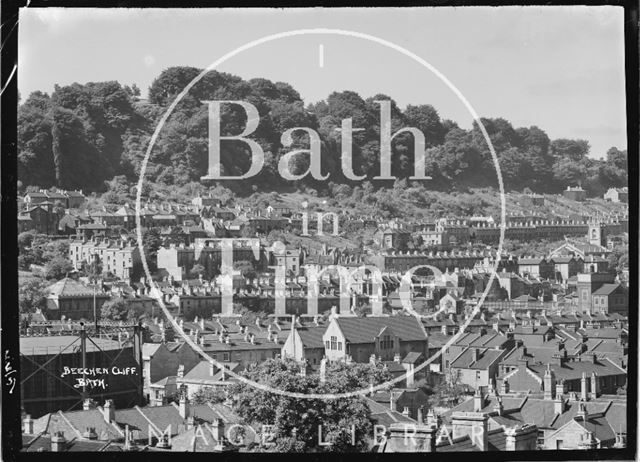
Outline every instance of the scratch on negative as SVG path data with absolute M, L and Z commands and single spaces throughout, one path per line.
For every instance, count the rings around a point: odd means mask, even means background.
M 17 69 L 17 64 L 14 64 L 14 66 L 9 77 L 6 82 L 0 90 L 0 96 L 2 95 L 14 76 Z

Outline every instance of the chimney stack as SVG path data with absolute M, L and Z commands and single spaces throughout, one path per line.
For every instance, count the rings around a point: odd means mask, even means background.
M 326 369 L 327 361 L 326 357 L 323 357 L 320 363 L 320 372 L 319 370 L 320 377 L 320 381 L 321 383 L 325 383 L 326 379 Z
M 514 451 L 533 450 L 537 449 L 537 443 L 538 429 L 536 425 L 532 425 L 524 424 L 525 425 L 508 428 L 505 429 L 506 440 L 505 451 Z
M 555 376 L 554 372 L 550 369 L 550 365 L 548 363 L 544 375 L 544 399 L 549 401 L 555 399 L 555 391 L 556 385 Z
M 481 388 L 477 388 L 475 392 L 473 400 L 474 406 L 474 412 L 480 412 L 481 410 L 484 406 L 484 398 L 480 389 Z
M 588 384 L 586 372 L 582 372 L 581 385 L 581 400 L 583 401 L 587 401 L 588 399 Z
M 95 430 L 95 427 L 86 427 L 86 429 L 84 433 L 83 431 L 82 437 L 86 439 L 93 440 L 97 440 L 98 436 Z
M 113 400 L 111 399 L 107 399 L 103 407 L 103 417 L 105 421 L 105 422 L 110 423 L 109 424 L 115 420 L 115 405 Z
M 63 432 L 59 431 L 53 434 L 51 438 L 51 452 L 61 452 L 66 450 L 66 445 L 67 441 L 65 437 Z
M 34 421 L 31 417 L 31 415 L 26 415 L 23 421 L 23 433 L 29 435 L 35 434 L 34 433 Z
M 179 413 L 182 419 L 187 419 L 189 416 L 189 404 L 185 393 L 182 393 L 179 400 Z
M 475 446 L 477 446 L 480 451 L 484 451 L 488 450 L 488 415 L 478 412 L 453 412 L 452 417 L 453 434 L 452 436 L 454 440 L 461 437 L 468 435 Z
M 596 371 L 592 371 L 591 376 L 591 399 L 595 399 L 599 396 L 600 392 L 599 387 L 599 382 Z
M 504 409 L 502 401 L 502 399 L 499 395 L 496 399 L 496 403 L 494 407 L 494 411 L 496 411 L 498 415 L 498 416 L 502 416 Z

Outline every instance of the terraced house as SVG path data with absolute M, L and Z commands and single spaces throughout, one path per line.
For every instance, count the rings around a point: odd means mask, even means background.
M 343 361 L 350 357 L 353 361 L 361 363 L 369 361 L 371 356 L 375 355 L 383 360 L 393 360 L 397 354 L 404 358 L 409 352 L 421 353 L 426 356 L 428 352 L 428 338 L 423 326 L 414 316 L 367 317 L 363 318 L 338 316 L 332 319 L 322 338 L 325 345 L 325 353 L 328 361 Z

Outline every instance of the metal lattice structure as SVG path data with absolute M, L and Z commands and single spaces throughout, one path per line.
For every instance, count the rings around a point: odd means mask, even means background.
M 21 337 L 21 387 L 22 405 L 25 411 L 35 417 L 50 412 L 80 410 L 85 399 L 90 398 L 100 403 L 112 398 L 119 407 L 129 407 L 143 403 L 142 339 L 143 331 L 142 326 L 119 323 L 99 323 L 97 333 L 94 325 L 86 326 L 79 322 L 71 328 L 67 325 L 53 332 L 51 322 L 31 324 L 29 334 Z M 96 370 L 104 373 L 93 375 Z M 136 373 L 129 373 L 133 368 Z

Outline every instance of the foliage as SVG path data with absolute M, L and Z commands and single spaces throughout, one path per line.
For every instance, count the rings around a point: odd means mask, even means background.
M 33 313 L 38 309 L 42 309 L 46 307 L 46 289 L 48 285 L 46 281 L 39 279 L 30 279 L 21 283 L 20 282 L 18 294 L 18 304 L 20 313 Z
M 73 271 L 73 266 L 71 262 L 64 257 L 60 256 L 56 256 L 49 261 L 45 264 L 44 275 L 46 279 L 53 279 L 58 280 L 66 277 L 69 272 Z
M 249 309 L 238 303 L 234 303 L 233 308 L 233 313 L 239 315 L 240 315 L 240 322 L 244 325 L 254 325 L 258 319 L 262 322 L 268 318 L 268 313 L 264 311 L 253 311 Z
M 195 404 L 220 403 L 225 401 L 226 397 L 225 393 L 219 388 L 206 387 L 202 387 L 196 392 L 192 396 L 191 401 Z
M 85 262 L 82 263 L 81 271 L 85 276 L 91 278 L 89 279 L 94 279 L 102 275 L 103 271 L 103 267 L 99 260 L 95 259 L 89 263 Z
M 445 380 L 441 381 L 439 384 L 432 388 L 432 393 L 429 397 L 429 403 L 431 407 L 452 407 L 459 403 L 464 397 L 466 389 L 460 380 L 460 371 L 453 369 L 448 371 Z
M 131 304 L 125 299 L 121 297 L 116 297 L 107 301 L 102 305 L 100 314 L 101 318 L 113 321 L 139 321 L 147 315 L 146 311 L 138 305 Z
M 206 269 L 203 265 L 195 263 L 189 272 L 190 277 L 198 277 L 205 274 Z
M 242 383 L 231 386 L 230 393 L 235 399 L 234 408 L 248 423 L 273 424 L 276 443 L 276 450 L 298 452 L 321 451 L 354 452 L 365 449 L 367 435 L 371 432 L 372 424 L 368 418 L 369 410 L 365 400 L 359 397 L 314 400 L 293 398 L 263 391 Z M 317 375 L 301 375 L 299 365 L 292 360 L 268 360 L 250 369 L 244 373 L 247 378 L 272 387 L 293 392 L 318 393 L 338 393 L 355 390 L 367 386 L 370 379 L 376 384 L 391 377 L 381 367 L 364 364 L 347 365 L 343 364 L 332 365 L 327 368 L 326 382 L 322 383 Z M 318 446 L 318 425 L 322 426 L 322 439 L 329 442 L 328 446 Z M 355 426 L 355 446 L 351 446 L 351 436 L 350 429 Z
M 240 271 L 243 277 L 252 279 L 256 277 L 255 263 L 245 260 L 241 260 L 234 263 L 235 269 Z
M 390 100 L 392 133 L 403 127 L 416 127 L 425 134 L 426 170 L 433 179 L 418 186 L 441 189 L 496 186 L 495 164 L 477 122 L 470 130 L 461 129 L 453 122 L 441 119 L 436 109 L 429 105 L 410 105 L 403 111 L 386 94 L 365 98 L 352 91 L 332 92 L 326 99 L 305 107 L 299 93 L 288 84 L 261 79 L 246 80 L 230 74 L 212 71 L 207 73 L 178 104 L 160 134 L 148 164 L 144 194 L 151 198 L 175 198 L 203 190 L 200 179 L 207 172 L 208 136 L 208 108 L 204 100 L 241 100 L 253 103 L 260 114 L 260 124 L 251 137 L 259 143 L 265 154 L 264 168 L 255 177 L 223 186 L 214 183 L 208 186 L 224 204 L 235 194 L 246 196 L 255 191 L 293 187 L 313 193 L 330 194 L 341 200 L 349 198 L 361 184 L 346 177 L 342 170 L 340 129 L 342 119 L 352 118 L 354 128 L 364 128 L 353 133 L 353 173 L 371 178 L 380 174 L 380 100 Z M 171 67 L 161 72 L 149 88 L 149 101 L 139 100 L 139 88 L 112 81 L 56 86 L 52 95 L 34 91 L 18 108 L 18 170 L 22 186 L 81 188 L 87 191 L 108 191 L 108 202 L 121 204 L 134 198 L 137 174 L 157 121 L 178 94 L 202 70 L 192 67 Z M 482 122 L 492 140 L 506 187 L 519 190 L 525 187 L 538 192 L 557 192 L 569 185 L 583 184 L 590 194 L 600 194 L 609 187 L 627 185 L 627 152 L 612 147 L 603 161 L 591 159 L 589 141 L 578 139 L 550 139 L 540 127 L 514 127 L 504 118 L 483 118 Z M 278 162 L 292 148 L 308 148 L 308 135 L 295 131 L 293 147 L 283 148 L 281 134 L 292 127 L 308 127 L 317 131 L 320 137 L 322 173 L 329 175 L 330 181 L 321 182 L 309 176 L 293 182 L 283 180 L 278 173 Z M 392 142 L 392 174 L 400 179 L 392 195 L 397 195 L 410 188 L 406 180 L 414 174 L 414 136 L 401 132 Z M 224 175 L 238 175 L 247 171 L 252 159 L 246 143 L 227 142 L 222 152 L 221 169 Z M 221 109 L 221 135 L 240 133 L 246 124 L 246 114 L 239 105 L 223 105 Z M 375 198 L 361 190 L 352 198 L 381 206 L 385 215 L 395 211 L 382 197 Z M 309 165 L 308 155 L 295 155 L 289 164 L 293 172 L 302 173 Z M 391 181 L 371 180 L 370 188 L 392 187 Z

